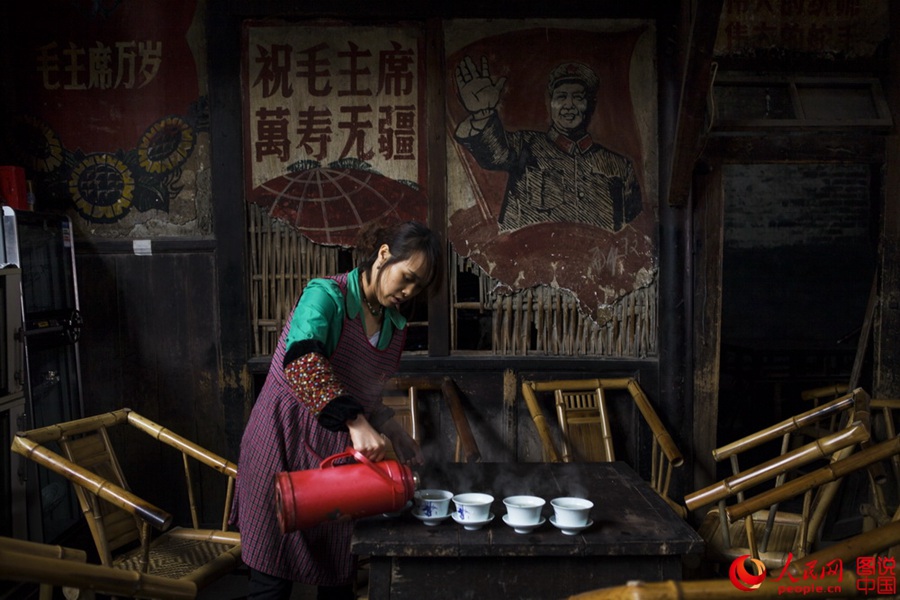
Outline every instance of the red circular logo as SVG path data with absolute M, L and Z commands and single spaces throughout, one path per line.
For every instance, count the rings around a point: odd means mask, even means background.
M 738 589 L 742 591 L 748 592 L 759 588 L 766 577 L 766 568 L 764 564 L 761 560 L 749 557 L 751 555 L 743 555 L 734 560 L 731 564 L 729 570 L 729 577 L 733 585 Z M 752 565 L 749 571 L 747 567 L 748 562 Z M 751 570 L 756 572 L 751 574 Z

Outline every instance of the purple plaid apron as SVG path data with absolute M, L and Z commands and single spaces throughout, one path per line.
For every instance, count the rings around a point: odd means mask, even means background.
M 331 432 L 320 426 L 317 420 L 297 398 L 287 381 L 282 368 L 290 319 L 283 330 L 266 379 L 243 435 L 232 521 L 239 529 L 242 539 L 242 559 L 249 566 L 270 575 L 316 585 L 341 585 L 351 582 L 355 562 L 349 550 L 353 521 L 328 522 L 306 530 L 283 535 L 278 526 L 274 503 L 274 475 L 279 472 L 317 468 L 321 459 L 343 451 L 350 443 L 349 432 Z M 369 343 L 360 315 L 355 319 L 344 318 L 340 339 L 332 356 L 328 357 L 335 375 L 348 393 L 361 403 L 367 416 L 380 404 L 383 383 L 397 371 L 407 330 L 395 331 L 388 349 L 378 350 Z M 343 294 L 347 294 L 347 274 L 331 277 L 338 283 Z

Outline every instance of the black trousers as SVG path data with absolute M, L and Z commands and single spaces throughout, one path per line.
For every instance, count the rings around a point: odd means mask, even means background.
M 250 575 L 248 600 L 290 600 L 293 590 L 293 581 L 269 575 L 251 568 Z M 352 585 L 348 584 L 343 586 L 317 586 L 317 600 L 355 600 Z

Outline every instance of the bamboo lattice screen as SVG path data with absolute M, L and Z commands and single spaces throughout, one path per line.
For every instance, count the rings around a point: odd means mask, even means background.
M 657 294 L 656 281 L 623 297 L 599 319 L 593 319 L 581 311 L 574 296 L 565 290 L 542 286 L 507 294 L 496 291 L 503 288 L 470 260 L 450 251 L 451 332 L 451 350 L 460 352 L 458 329 L 462 325 L 458 318 L 460 310 L 474 310 L 490 319 L 490 353 L 498 355 L 524 355 L 642 357 L 655 355 L 657 351 Z M 310 279 L 338 272 L 339 248 L 314 244 L 287 224 L 270 218 L 264 209 L 249 204 L 250 266 L 251 302 L 254 356 L 267 356 L 273 353 L 283 325 L 305 285 Z M 478 300 L 459 301 L 456 274 L 469 273 L 478 277 Z
M 310 279 L 338 272 L 338 248 L 313 243 L 287 224 L 270 218 L 264 209 L 250 203 L 248 212 L 250 257 L 250 294 L 254 355 L 259 356 L 271 355 L 274 351 L 283 326 L 303 288 Z
M 580 310 L 575 296 L 565 290 L 546 286 L 539 286 L 509 294 L 495 292 L 499 284 L 468 259 L 451 252 L 452 272 L 468 272 L 478 276 L 478 300 L 473 302 L 457 302 L 458 295 L 454 277 L 450 281 L 451 296 L 455 310 L 451 311 L 452 349 L 457 350 L 457 323 L 455 317 L 458 309 L 476 309 L 491 314 L 491 352 L 500 355 L 534 355 L 642 357 L 655 355 L 657 351 L 657 293 L 656 282 L 625 296 L 606 313 L 603 319 L 593 319 Z

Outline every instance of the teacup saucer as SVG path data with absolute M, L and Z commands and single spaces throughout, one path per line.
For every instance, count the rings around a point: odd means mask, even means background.
M 593 520 L 589 519 L 584 525 L 578 526 L 569 525 L 563 526 L 557 523 L 555 515 L 551 515 L 550 520 L 551 524 L 560 529 L 563 534 L 570 535 L 575 535 L 588 528 L 593 525 Z
M 464 527 L 467 531 L 474 531 L 480 529 L 484 525 L 490 522 L 494 519 L 494 514 L 490 513 L 488 518 L 482 521 L 462 521 L 458 516 L 456 512 L 452 513 L 453 520 Z
M 424 515 L 414 511 L 412 511 L 412 515 L 416 518 L 423 522 L 427 526 L 434 526 L 438 524 L 449 517 L 450 517 L 451 513 L 448 513 L 441 516 L 432 516 Z
M 532 524 L 515 524 L 510 522 L 508 518 L 508 514 L 504 514 L 502 518 L 504 522 L 509 526 L 513 528 L 516 533 L 524 534 L 528 533 L 544 524 L 547 520 L 543 517 L 540 518 L 539 522 Z

